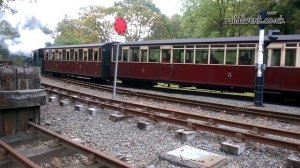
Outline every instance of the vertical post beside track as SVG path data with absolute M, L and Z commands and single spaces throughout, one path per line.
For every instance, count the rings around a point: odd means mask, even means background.
M 255 106 L 263 106 L 263 102 L 264 86 L 264 72 L 266 68 L 266 66 L 267 65 L 263 64 L 263 55 L 264 47 L 268 47 L 263 45 L 265 44 L 265 42 L 264 38 L 266 22 L 265 24 L 264 22 L 267 17 L 267 16 L 276 15 L 277 13 L 278 12 L 270 11 L 268 12 L 264 10 L 261 10 L 259 13 L 260 19 L 261 17 L 261 22 L 259 25 L 259 41 L 258 58 L 256 79 L 254 102 Z M 268 42 L 269 42 L 274 39 L 273 38 L 269 36 Z
M 117 79 L 118 65 L 119 50 L 119 42 L 117 42 L 117 48 L 116 53 L 117 51 L 115 59 L 115 66 L 114 79 L 113 94 L 113 98 L 115 101 L 116 95 L 116 83 Z
M 265 33 L 264 26 L 262 29 L 260 26 L 259 41 L 258 58 L 257 71 L 256 80 L 255 94 L 255 98 L 254 102 L 256 106 L 263 106 L 263 96 L 264 80 L 263 57 L 263 53 L 264 35 L 264 31 Z

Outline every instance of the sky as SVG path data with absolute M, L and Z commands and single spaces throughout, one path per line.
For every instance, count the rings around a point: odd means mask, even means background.
M 49 35 L 46 35 L 39 29 L 30 30 L 22 28 L 25 23 L 26 19 L 31 18 L 31 16 L 35 16 L 39 20 L 46 26 L 53 30 L 56 28 L 58 22 L 62 20 L 66 14 L 72 18 L 77 18 L 79 9 L 82 7 L 87 7 L 91 5 L 98 5 L 102 6 L 107 7 L 113 6 L 114 2 L 119 0 L 25 0 L 19 1 L 11 2 L 10 6 L 15 8 L 18 12 L 13 15 L 5 13 L 4 19 L 9 21 L 13 26 L 19 26 L 20 37 L 17 44 L 12 41 L 6 41 L 9 47 L 10 52 L 15 53 L 21 52 L 30 53 L 31 50 L 44 47 L 46 41 L 53 42 L 53 38 Z M 180 13 L 181 5 L 181 0 L 153 0 L 154 4 L 160 9 L 162 13 L 170 17 L 171 16 L 176 13 Z M 32 3 L 29 2 L 32 1 Z

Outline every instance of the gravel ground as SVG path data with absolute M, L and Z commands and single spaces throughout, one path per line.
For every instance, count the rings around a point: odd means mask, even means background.
M 130 118 L 120 122 L 115 123 L 108 120 L 108 113 L 101 113 L 91 116 L 89 114 L 80 112 L 74 110 L 74 106 L 60 107 L 56 104 L 48 103 L 42 107 L 41 124 L 52 130 L 60 130 L 70 137 L 77 137 L 85 141 L 87 145 L 102 151 L 115 154 L 124 155 L 127 162 L 138 167 L 145 167 L 151 165 L 157 167 L 176 167 L 164 161 L 160 161 L 158 155 L 164 152 L 176 149 L 184 145 L 188 145 L 222 155 L 228 157 L 228 162 L 222 167 L 244 167 L 248 168 L 259 167 L 283 167 L 286 159 L 292 151 L 255 143 L 247 143 L 247 147 L 245 152 L 239 156 L 228 155 L 220 151 L 220 144 L 227 139 L 227 137 L 206 132 L 197 132 L 197 137 L 192 141 L 186 143 L 175 138 L 175 130 L 182 128 L 171 124 L 161 123 L 157 124 L 154 128 L 148 131 L 143 131 L 136 128 L 136 122 L 142 119 L 138 117 Z M 248 123 L 252 123 L 286 129 L 295 130 L 300 130 L 298 126 L 287 123 L 282 123 L 274 121 L 261 119 L 256 119 L 248 117 L 203 111 L 199 108 L 182 106 L 178 104 L 169 104 L 161 102 L 153 101 L 137 98 L 131 98 L 123 96 L 118 96 L 118 99 L 139 103 L 153 105 L 173 109 L 181 110 L 226 119 L 242 121 Z M 91 94 L 111 98 L 111 93 L 107 93 L 88 89 L 81 88 L 67 84 L 63 84 L 59 82 L 44 78 L 41 80 L 53 85 L 65 87 L 74 90 L 79 90 Z M 299 108 L 293 107 L 288 107 L 272 105 L 265 105 L 271 109 L 276 109 L 276 111 L 283 111 L 300 112 Z M 211 98 L 196 96 L 184 96 L 194 99 L 204 99 L 208 101 L 220 102 L 224 103 L 224 100 L 219 100 L 215 98 Z M 231 103 L 243 106 L 249 106 L 250 102 L 241 102 L 226 100 L 226 103 L 231 104 Z

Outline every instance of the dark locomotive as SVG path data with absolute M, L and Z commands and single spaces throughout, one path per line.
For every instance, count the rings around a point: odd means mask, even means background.
M 254 91 L 256 68 L 258 53 L 258 36 L 250 37 L 209 38 L 195 39 L 183 39 L 161 40 L 141 41 L 122 43 L 120 45 L 118 78 L 124 83 L 140 83 L 153 85 L 158 82 L 175 83 L 187 86 L 195 86 L 201 88 L 208 88 L 241 91 Z M 33 52 L 33 60 L 34 64 L 42 67 L 43 72 L 59 75 L 68 75 L 89 77 L 93 79 L 108 80 L 112 79 L 114 72 L 115 63 L 116 45 L 112 43 L 102 43 L 98 44 L 88 44 L 76 45 L 54 46 L 38 49 Z M 300 35 L 279 35 L 277 41 L 272 41 L 266 36 L 266 45 L 264 55 L 264 62 L 267 66 L 265 73 L 265 91 L 283 94 L 300 94 Z

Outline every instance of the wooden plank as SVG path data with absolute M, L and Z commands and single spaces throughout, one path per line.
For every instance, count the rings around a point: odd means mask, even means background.
M 21 108 L 23 109 L 18 109 L 17 112 L 17 120 L 16 133 L 25 132 L 28 128 L 28 112 L 34 110 L 30 108 Z
M 15 67 L 0 67 L 0 84 L 1 82 L 0 86 L 1 86 L 0 90 L 6 91 L 15 90 L 16 88 L 16 71 Z
M 4 116 L 4 135 L 6 136 L 15 134 L 16 128 L 16 111 L 14 110 L 6 110 L 4 113 L 3 118 Z
M 0 137 L 4 136 L 4 132 L 3 121 L 4 123 L 3 116 L 3 111 L 0 111 Z
M 46 91 L 42 89 L 34 89 L 30 90 L 26 90 L 10 91 L 4 91 L 0 92 L 0 101 L 1 99 L 0 105 L 0 109 L 7 109 L 18 108 L 29 107 L 40 106 L 46 104 Z

